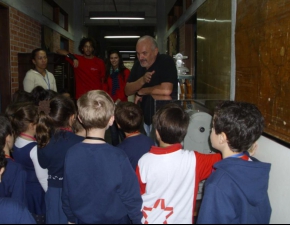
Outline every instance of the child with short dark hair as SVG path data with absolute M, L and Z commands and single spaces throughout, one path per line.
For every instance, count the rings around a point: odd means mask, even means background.
M 35 224 L 35 221 L 25 206 L 21 204 L 17 201 L 11 198 L 8 198 L 0 197 L 0 224 Z M 9 126 L 6 126 L 8 119 L 2 116 L 0 116 L 0 142 L 1 148 L 7 137 L 8 136 L 4 135 L 10 132 L 1 132 L 5 130 L 5 127 L 9 129 Z M 2 176 L 5 171 L 5 166 L 6 168 L 7 161 L 5 158 L 4 152 L 2 149 L 0 152 L 0 182 Z M 4 124 L 1 122 L 6 121 Z
M 0 138 L 1 136 L 0 143 L 0 151 L 4 151 L 5 157 L 7 161 L 7 165 L 0 184 L 0 197 L 8 197 L 13 199 L 26 206 L 26 184 L 25 186 L 27 176 L 26 172 L 21 165 L 15 162 L 11 155 L 11 151 L 13 147 L 14 141 L 14 132 L 9 119 L 1 115 L 0 118 Z
M 151 147 L 155 145 L 153 140 L 145 135 L 140 133 L 140 129 L 143 122 L 143 114 L 141 109 L 138 105 L 131 102 L 121 102 L 116 106 L 115 113 L 115 119 L 118 126 L 126 135 L 126 139 L 116 147 L 123 149 L 129 158 L 129 160 L 134 170 L 136 170 L 139 158 L 149 151 Z
M 125 153 L 121 150 L 106 143 L 104 139 L 105 131 L 114 123 L 114 103 L 110 96 L 104 91 L 97 90 L 88 92 L 79 98 L 77 102 L 79 113 L 79 118 L 87 132 L 86 140 L 70 148 L 66 156 L 65 167 L 64 184 L 62 198 L 64 211 L 68 218 L 70 223 L 82 223 L 86 224 L 107 223 L 114 224 L 127 223 L 140 224 L 142 216 L 141 209 L 142 201 L 136 175 Z
M 75 104 L 72 99 L 66 97 L 61 95 L 59 95 L 49 100 L 40 101 L 38 109 L 39 113 L 39 121 L 36 127 L 36 138 L 39 146 L 38 153 L 38 159 L 41 167 L 48 170 L 48 188 L 45 195 L 46 209 L 46 224 L 62 224 L 67 223 L 68 219 L 65 214 L 62 207 L 61 196 L 63 186 L 64 172 L 64 164 L 66 153 L 70 147 L 84 140 L 84 138 L 73 133 L 72 127 L 77 112 Z
M 271 164 L 260 162 L 249 155 L 248 151 L 260 137 L 263 131 L 264 125 L 264 119 L 261 113 L 257 107 L 251 103 L 228 101 L 224 101 L 216 107 L 212 123 L 213 127 L 210 139 L 213 147 L 222 153 L 223 160 L 214 165 L 215 170 L 205 183 L 205 191 L 198 217 L 198 223 L 204 223 L 209 224 L 213 223 L 224 224 L 267 224 L 270 222 L 271 208 L 267 192 L 268 188 L 269 175 Z
M 189 224 L 193 223 L 196 199 L 199 186 L 199 182 L 205 179 L 211 174 L 213 164 L 221 159 L 221 154 L 202 154 L 195 151 L 184 150 L 181 143 L 186 135 L 190 119 L 188 113 L 186 113 L 182 107 L 174 103 L 170 103 L 160 108 L 153 117 L 153 124 L 156 130 L 156 136 L 160 147 L 152 147 L 150 151 L 140 158 L 136 171 L 139 180 L 143 203 L 142 208 L 143 214 L 142 223 L 163 224 L 161 223 L 180 224 Z

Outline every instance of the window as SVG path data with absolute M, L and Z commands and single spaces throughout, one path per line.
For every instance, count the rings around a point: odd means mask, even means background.
M 52 0 L 43 0 L 42 11 L 43 11 L 43 15 L 45 16 L 60 26 L 66 30 L 68 30 L 68 14 L 57 4 Z

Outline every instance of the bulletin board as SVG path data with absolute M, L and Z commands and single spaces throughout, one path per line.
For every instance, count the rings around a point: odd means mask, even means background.
M 260 0 L 250 1 L 242 0 L 238 2 L 237 9 L 235 39 L 236 45 L 236 100 L 250 102 L 256 104 L 265 118 L 265 133 L 277 139 L 289 144 L 290 142 L 290 1 L 286 0 Z

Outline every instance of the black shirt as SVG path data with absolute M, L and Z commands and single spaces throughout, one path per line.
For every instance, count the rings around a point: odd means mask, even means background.
M 144 84 L 142 88 L 151 87 L 167 82 L 173 84 L 173 89 L 172 93 L 177 93 L 177 85 L 178 83 L 176 66 L 173 58 L 168 55 L 164 54 L 158 54 L 156 60 L 148 70 L 146 68 L 141 66 L 139 60 L 135 61 L 133 66 L 129 77 L 127 81 L 129 83 L 137 81 L 140 78 L 145 75 L 146 72 L 150 72 L 155 71 L 155 72 L 152 76 L 150 83 Z M 141 107 L 143 111 L 144 115 L 144 122 L 148 125 L 152 125 L 152 117 L 154 113 L 154 99 L 150 96 L 144 96 L 141 103 Z

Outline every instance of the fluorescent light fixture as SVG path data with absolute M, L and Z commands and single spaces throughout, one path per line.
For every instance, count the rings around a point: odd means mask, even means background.
M 120 53 L 136 53 L 136 51 L 120 51 Z
M 106 36 L 103 38 L 108 39 L 124 38 L 140 38 L 140 36 Z
M 205 40 L 207 38 L 200 36 L 197 35 L 197 39 L 201 39 Z
M 91 19 L 102 20 L 144 20 L 145 18 L 145 12 L 90 12 L 89 14 L 89 18 Z

